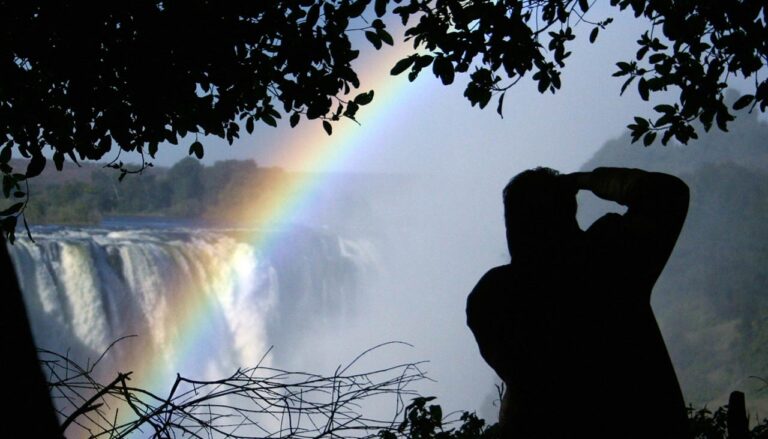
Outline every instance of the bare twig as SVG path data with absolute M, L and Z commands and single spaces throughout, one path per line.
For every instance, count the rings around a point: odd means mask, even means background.
M 42 363 L 48 372 L 52 394 L 57 402 L 57 408 L 63 419 L 62 430 L 69 434 L 77 434 L 77 429 L 93 438 L 124 438 L 141 431 L 142 437 L 167 438 L 183 437 L 206 438 L 212 437 L 318 439 L 325 437 L 373 438 L 382 430 L 394 431 L 397 420 L 404 412 L 403 396 L 418 396 L 411 385 L 427 378 L 419 368 L 421 363 L 405 363 L 362 373 L 351 373 L 349 369 L 364 356 L 391 343 L 384 343 L 364 352 L 347 365 L 338 367 L 331 377 L 302 372 L 291 372 L 265 366 L 261 360 L 255 367 L 236 370 L 230 377 L 213 381 L 195 380 L 178 375 L 166 397 L 129 384 L 130 373 L 121 373 L 107 385 L 101 385 L 93 377 L 98 360 L 84 369 L 68 356 L 41 350 Z M 382 401 L 393 404 L 393 415 L 383 418 L 364 414 L 364 405 Z

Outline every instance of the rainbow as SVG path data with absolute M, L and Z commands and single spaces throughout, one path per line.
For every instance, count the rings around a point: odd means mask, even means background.
M 261 199 L 242 209 L 251 224 L 258 224 L 262 231 L 265 226 L 295 222 L 310 215 L 314 208 L 314 197 L 327 183 L 323 170 L 331 169 L 340 163 L 366 154 L 365 144 L 368 133 L 385 130 L 388 116 L 420 90 L 417 84 L 410 84 L 404 76 L 391 77 L 389 71 L 393 64 L 413 50 L 407 45 L 377 51 L 371 62 L 358 68 L 363 91 L 375 89 L 374 101 L 359 111 L 360 126 L 348 120 L 333 124 L 334 134 L 328 137 L 317 121 L 303 121 L 292 133 L 287 145 L 279 150 L 275 160 L 288 170 L 315 170 L 300 173 L 294 178 L 282 180 L 283 184 L 267 199 Z M 172 311 L 177 334 L 173 340 L 173 363 L 182 366 L 199 361 L 205 350 L 206 343 L 216 343 L 209 325 L 204 324 L 216 302 L 215 292 L 224 291 L 241 276 L 246 257 L 242 252 L 234 252 L 228 260 L 215 262 L 221 271 L 208 285 L 178 285 L 165 307 Z M 122 365 L 123 371 L 135 371 L 130 382 L 131 386 L 155 391 L 158 396 L 166 396 L 174 377 L 169 375 L 167 356 L 160 355 L 139 339 L 129 343 L 139 346 L 132 350 L 130 362 Z M 267 254 L 280 244 L 280 234 L 249 231 L 246 237 L 249 245 L 261 254 Z M 119 409 L 122 414 L 128 411 L 127 407 Z

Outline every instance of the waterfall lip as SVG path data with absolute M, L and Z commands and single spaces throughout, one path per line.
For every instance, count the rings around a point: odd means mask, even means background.
M 112 223 L 106 221 L 97 225 L 32 225 L 31 230 L 34 240 L 61 239 L 90 239 L 96 236 L 102 236 L 112 239 L 125 239 L 130 240 L 134 238 L 144 239 L 148 236 L 155 237 L 163 235 L 168 236 L 185 236 L 203 233 L 242 234 L 276 234 L 300 232 L 304 230 L 327 234 L 341 234 L 326 225 L 311 225 L 289 222 L 265 225 L 243 226 L 223 226 L 203 224 L 190 224 L 185 221 L 159 221 L 155 222 L 139 221 L 134 224 L 129 223 L 130 217 L 124 221 Z M 27 236 L 19 236 L 19 240 L 27 240 Z

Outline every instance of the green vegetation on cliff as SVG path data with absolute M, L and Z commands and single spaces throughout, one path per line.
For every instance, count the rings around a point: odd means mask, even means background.
M 57 178 L 56 174 L 45 173 L 33 184 L 33 198 L 26 211 L 30 224 L 97 224 L 104 216 L 157 216 L 225 221 L 236 220 L 229 214 L 234 209 L 267 193 L 270 188 L 288 178 L 287 174 L 279 169 L 258 167 L 254 161 L 222 161 L 206 167 L 193 158 L 185 158 L 169 168 L 148 168 L 139 176 L 128 176 L 120 180 L 117 173 L 109 169 L 92 166 L 70 173 L 68 178 Z

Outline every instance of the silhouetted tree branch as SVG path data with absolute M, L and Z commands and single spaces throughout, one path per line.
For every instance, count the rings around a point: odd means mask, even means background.
M 124 175 L 141 172 L 164 141 L 176 145 L 185 135 L 196 134 L 188 153 L 202 159 L 205 150 L 197 135 L 215 135 L 232 143 L 244 128 L 250 134 L 259 121 L 274 127 L 285 114 L 293 127 L 303 118 L 321 120 L 324 131 L 331 135 L 333 121 L 355 117 L 359 109 L 373 100 L 373 91 L 350 94 L 362 85 L 351 63 L 359 56 L 351 35 L 362 34 L 375 49 L 395 43 L 382 18 L 389 14 L 399 16 L 406 27 L 405 40 L 413 43 L 415 51 L 393 67 L 392 74 L 406 72 L 412 81 L 427 67 L 447 86 L 459 74 L 470 75 L 464 94 L 473 106 L 485 107 L 495 95 L 500 115 L 506 91 L 529 74 L 541 93 L 561 89 L 561 75 L 579 26 L 588 26 L 590 43 L 613 21 L 611 17 L 594 17 L 593 1 L 579 0 L 303 0 L 209 2 L 201 0 L 154 0 L 124 3 L 69 0 L 52 2 L 14 0 L 0 3 L 0 166 L 4 196 L 17 201 L 0 213 L 0 228 L 10 235 L 23 213 L 28 192 L 22 182 L 41 173 L 48 162 L 42 151 L 49 149 L 56 169 L 61 169 L 65 160 L 97 160 L 116 149 L 110 165 Z M 754 91 L 733 103 L 731 108 L 768 108 L 768 81 L 760 75 L 768 61 L 768 6 L 761 0 L 706 1 L 610 0 L 611 7 L 630 11 L 650 24 L 648 30 L 639 36 L 637 52 L 629 60 L 618 62 L 615 76 L 626 77 L 621 93 L 632 83 L 645 101 L 655 92 L 680 91 L 673 103 L 655 106 L 656 118 L 637 118 L 629 127 L 634 138 L 649 146 L 660 132 L 662 144 L 674 138 L 683 143 L 698 136 L 691 122 L 699 120 L 707 131 L 714 124 L 724 131 L 734 116 L 723 98 L 729 79 L 738 76 L 754 81 Z M 139 154 L 142 165 L 137 169 L 127 167 L 119 158 L 123 151 Z M 25 170 L 14 169 L 10 162 L 14 150 L 30 160 Z
M 674 138 L 683 143 L 698 137 L 691 122 L 700 121 L 707 132 L 714 124 L 723 131 L 734 117 L 725 101 L 725 92 L 729 79 L 739 76 L 754 81 L 753 92 L 732 103 L 732 109 L 757 108 L 764 112 L 768 106 L 768 80 L 763 76 L 768 58 L 768 6 L 762 0 L 707 1 L 611 0 L 610 5 L 621 10 L 627 9 L 650 24 L 648 30 L 639 36 L 637 52 L 629 60 L 618 62 L 615 77 L 626 77 L 621 94 L 634 82 L 641 98 L 647 102 L 654 92 L 677 91 L 679 96 L 672 102 L 654 107 L 658 115 L 653 119 L 637 117 L 629 126 L 634 142 L 642 138 L 646 146 L 652 144 L 660 132 L 663 145 Z M 393 75 L 408 71 L 408 78 L 413 81 L 427 66 L 445 84 L 451 84 L 457 74 L 470 74 L 464 95 L 473 106 L 484 107 L 497 96 L 497 112 L 502 115 L 504 94 L 523 77 L 530 75 L 540 92 L 555 92 L 561 88 L 561 73 L 571 52 L 567 49 L 577 37 L 576 26 L 590 26 L 589 41 L 595 43 L 600 32 L 614 21 L 611 17 L 592 18 L 594 2 L 586 0 L 415 0 L 404 2 L 392 0 L 399 5 L 392 12 L 400 16 L 404 24 L 415 18 L 417 22 L 406 30 L 406 40 L 413 40 L 415 53 L 398 62 L 392 70 Z
M 44 350 L 41 354 L 59 414 L 65 419 L 61 428 L 64 433 L 77 427 L 93 437 L 128 437 L 135 432 L 151 433 L 153 437 L 204 437 L 215 436 L 240 438 L 259 437 L 314 439 L 325 437 L 345 437 L 366 438 L 378 435 L 380 431 L 396 430 L 398 418 L 406 408 L 403 398 L 417 396 L 411 385 L 426 378 L 418 363 L 402 364 L 362 373 L 353 373 L 351 369 L 360 357 L 328 376 L 299 372 L 291 372 L 263 366 L 239 369 L 230 376 L 220 380 L 204 381 L 177 376 L 166 396 L 130 385 L 131 373 L 120 373 L 108 385 L 101 385 L 93 377 L 98 362 L 83 368 L 67 356 Z M 371 404 L 387 404 L 386 414 L 378 417 L 370 415 Z
M 365 352 L 330 376 L 288 371 L 262 366 L 236 370 L 231 376 L 219 380 L 203 381 L 177 376 L 166 396 L 130 385 L 131 373 L 119 373 L 108 385 L 101 385 L 93 376 L 104 355 L 84 368 L 66 355 L 43 350 L 41 356 L 60 415 L 64 420 L 61 431 L 77 435 L 77 428 L 92 437 L 124 438 L 138 432 L 141 437 L 166 438 L 180 437 L 285 438 L 306 439 L 337 438 L 426 439 L 495 439 L 500 433 L 497 424 L 488 424 L 473 413 L 464 411 L 444 414 L 440 405 L 433 403 L 435 397 L 418 396 L 412 385 L 427 378 L 419 368 L 420 363 L 406 363 L 362 373 L 352 373 L 351 369 L 359 359 L 385 345 L 379 345 Z M 754 416 L 756 424 L 749 430 L 742 392 L 733 392 L 729 404 L 714 410 L 688 408 L 692 439 L 762 439 L 768 437 L 768 417 L 761 420 Z M 626 427 L 632 429 L 632 422 L 642 422 L 642 415 L 627 412 Z M 379 414 L 371 416 L 371 408 Z M 600 422 L 598 417 L 590 422 Z
M 154 157 L 161 142 L 176 144 L 186 135 L 195 133 L 195 141 L 189 145 L 189 154 L 202 159 L 205 149 L 196 134 L 217 136 L 232 143 L 244 129 L 250 134 L 258 122 L 273 126 L 285 115 L 293 127 L 303 119 L 319 119 L 329 135 L 332 130 L 331 122 L 344 118 L 354 119 L 359 108 L 371 102 L 374 92 L 352 93 L 362 85 L 352 66 L 360 51 L 353 48 L 351 35 L 363 34 L 376 49 L 394 42 L 381 19 L 365 11 L 371 0 L 302 0 L 213 2 L 198 0 L 171 1 L 161 0 L 123 3 L 70 0 L 51 2 L 13 0 L 0 3 L 0 168 L 4 198 L 27 199 L 22 182 L 43 172 L 48 160 L 43 153 L 49 147 L 55 167 L 61 170 L 66 156 L 73 162 L 102 159 L 107 153 L 115 153 L 109 166 L 119 170 L 121 178 L 151 165 L 145 156 Z M 10 237 L 23 216 L 24 202 L 16 202 L 0 213 L 0 226 Z M 142 165 L 137 170 L 124 164 L 120 157 L 123 151 L 140 155 Z M 26 169 L 16 169 L 9 163 L 14 151 L 29 159 Z

